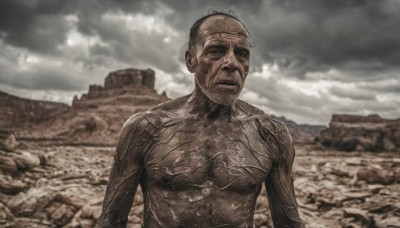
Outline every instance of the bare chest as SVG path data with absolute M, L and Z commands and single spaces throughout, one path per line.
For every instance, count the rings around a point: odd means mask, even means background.
M 152 183 L 169 188 L 184 189 L 190 187 L 209 187 L 210 183 L 217 189 L 222 190 L 244 191 L 253 189 L 264 181 L 270 169 L 271 160 L 269 155 L 259 138 L 257 129 L 248 125 L 239 123 L 218 124 L 214 124 L 207 127 L 199 124 L 188 123 L 175 125 L 167 128 L 159 135 L 155 143 L 145 158 L 145 164 L 147 176 Z

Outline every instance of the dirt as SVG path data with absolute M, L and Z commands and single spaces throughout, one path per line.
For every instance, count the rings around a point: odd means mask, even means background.
M 308 227 L 400 227 L 400 154 L 396 153 L 341 152 L 335 151 L 327 151 L 315 146 L 305 145 L 296 147 L 296 157 L 294 166 L 295 188 L 301 217 Z M 114 147 L 62 146 L 56 146 L 43 142 L 39 143 L 25 142 L 20 144 L 16 151 L 21 150 L 28 151 L 33 154 L 46 154 L 46 163 L 28 170 L 21 171 L 12 175 L 0 174 L 3 179 L 26 184 L 17 195 L 0 193 L 0 227 L 94 227 L 95 220 L 99 215 L 114 151 Z M 394 181 L 390 184 L 369 183 L 361 178 L 354 184 L 354 178 L 360 168 L 367 168 L 391 171 L 394 175 Z M 272 227 L 272 222 L 264 189 L 258 200 L 254 220 L 255 227 Z M 128 227 L 140 227 L 143 205 L 143 200 L 139 189 L 130 213 Z

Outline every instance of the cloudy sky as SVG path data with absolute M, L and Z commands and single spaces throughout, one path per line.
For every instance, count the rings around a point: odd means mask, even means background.
M 74 95 L 86 92 L 89 84 L 102 84 L 108 72 L 123 68 L 132 67 L 141 69 L 153 68 L 156 72 L 156 87 L 159 92 L 165 91 L 173 98 L 189 93 L 193 88 L 193 77 L 185 68 L 183 59 L 189 29 L 196 19 L 206 14 L 208 9 L 224 10 L 233 9 L 249 30 L 253 47 L 251 51 L 251 71 L 241 98 L 261 108 L 270 114 L 287 117 L 299 123 L 328 124 L 332 113 L 369 115 L 375 113 L 387 118 L 400 118 L 400 0 L 262 0 L 242 1 L 226 0 L 222 1 L 172 0 L 1 0 L 0 6 L 0 90 L 22 97 L 70 103 Z

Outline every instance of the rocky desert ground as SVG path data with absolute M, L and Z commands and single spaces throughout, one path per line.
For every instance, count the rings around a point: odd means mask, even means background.
M 133 113 L 145 110 L 153 105 L 169 99 L 165 96 L 156 94 L 154 88 L 154 71 L 128 69 L 110 73 L 106 78 L 104 86 L 91 86 L 88 93 L 80 98 L 76 98 L 72 107 L 56 104 L 26 100 L 6 95 L 0 96 L 0 227 L 94 227 L 96 219 L 99 215 L 113 157 L 115 141 L 124 120 Z M 323 127 L 299 126 L 294 123 L 288 125 L 295 141 L 296 155 L 293 171 L 295 180 L 294 184 L 301 217 L 308 227 L 352 227 L 400 227 L 400 120 L 384 120 L 377 116 L 363 117 L 338 115 L 333 117 L 330 126 L 320 135 L 315 133 L 315 129 L 323 130 Z M 255 227 L 273 227 L 264 188 L 257 202 L 254 223 Z M 138 190 L 129 217 L 128 227 L 140 227 L 143 210 L 143 201 L 140 188 Z
M 15 157 L 22 155 L 26 157 L 31 156 L 31 161 L 20 162 L 17 164 L 25 164 L 25 170 L 21 170 L 21 165 L 17 165 L 18 172 L 11 176 L 2 174 L 0 188 L 0 227 L 93 227 L 96 219 L 99 215 L 114 151 L 114 147 L 76 146 L 63 146 L 49 145 L 45 142 L 35 143 L 20 142 L 13 153 Z M 375 180 L 366 180 L 364 175 L 355 184 L 353 180 L 358 172 L 393 171 L 396 175 L 400 175 L 400 157 L 397 153 L 386 152 L 377 154 L 364 152 L 350 152 L 328 151 L 312 146 L 296 146 L 297 153 L 294 167 L 295 187 L 301 217 L 309 227 L 400 227 L 400 184 L 397 180 L 389 184 L 385 183 L 387 176 L 383 174 Z M 273 227 L 267 200 L 264 189 L 258 200 L 255 216 L 255 227 Z M 129 218 L 129 227 L 140 227 L 143 206 L 142 196 L 139 188 Z

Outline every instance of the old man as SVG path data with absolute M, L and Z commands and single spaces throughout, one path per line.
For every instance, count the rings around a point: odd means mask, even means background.
M 102 213 L 97 223 L 99 227 L 125 227 L 137 186 L 141 185 L 144 200 L 143 227 L 253 227 L 253 217 L 257 198 L 264 182 L 266 186 L 274 227 L 305 227 L 299 216 L 293 187 L 292 166 L 295 155 L 291 137 L 286 127 L 257 108 L 238 99 L 249 71 L 250 49 L 249 33 L 241 21 L 233 15 L 221 12 L 215 12 L 196 20 L 190 31 L 188 48 L 185 54 L 186 68 L 194 74 L 195 88 L 191 94 L 159 105 L 146 112 L 133 115 L 124 125 L 119 139 L 103 204 Z

